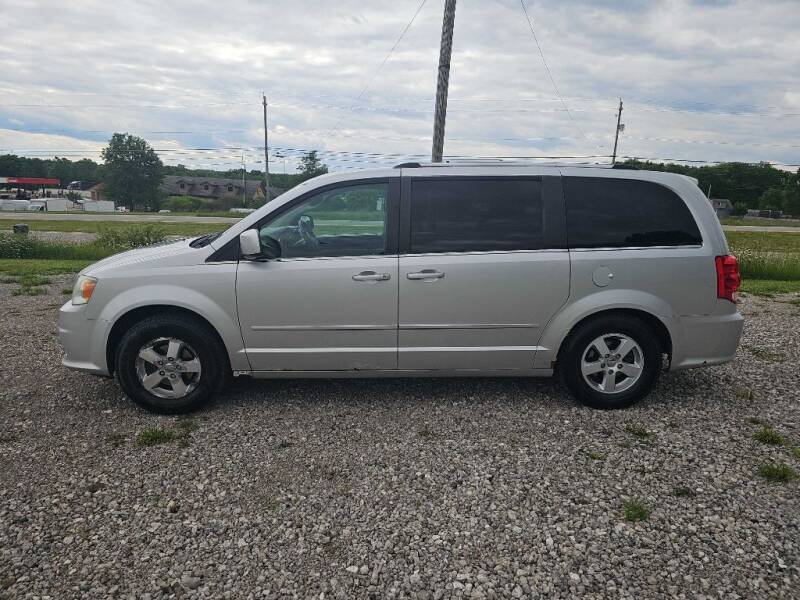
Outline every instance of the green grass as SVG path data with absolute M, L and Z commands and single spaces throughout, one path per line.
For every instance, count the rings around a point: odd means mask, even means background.
M 757 279 L 744 279 L 740 288 L 740 292 L 765 297 L 772 297 L 779 294 L 795 293 L 800 292 L 800 280 L 796 281 Z
M 33 220 L 27 221 L 23 218 L 3 215 L 0 218 L 0 231 L 10 231 L 14 223 L 26 222 L 29 226 L 31 231 L 85 232 L 90 233 L 98 233 L 103 229 L 125 231 L 133 226 L 142 225 L 142 222 L 97 221 L 60 220 Z M 166 230 L 167 235 L 174 236 L 193 236 L 223 230 L 231 226 L 231 223 L 170 223 L 158 222 L 158 225 Z M 238 216 L 229 214 L 225 216 Z
M 759 475 L 769 481 L 777 483 L 786 483 L 796 478 L 798 473 L 788 465 L 784 463 L 765 463 L 760 465 L 758 471 Z
M 749 226 L 772 227 L 800 227 L 800 220 L 796 219 L 778 219 L 756 218 L 729 217 L 721 219 L 723 225 L 741 226 L 744 225 Z
M 733 249 L 740 250 L 748 250 L 762 252 L 800 253 L 800 235 L 798 233 L 776 232 L 750 232 L 730 231 L 725 234 L 729 244 Z
M 785 441 L 784 437 L 774 429 L 768 425 L 764 425 L 752 436 L 755 440 L 765 444 L 774 445 L 783 445 Z
M 58 260 L 52 259 L 48 260 L 30 259 L 0 259 L 0 273 L 3 273 L 4 279 L 38 275 L 53 275 L 69 273 L 76 273 L 95 261 L 87 260 Z
M 623 514 L 626 521 L 635 522 L 646 520 L 650 516 L 651 512 L 650 508 L 642 501 L 635 499 L 624 501 L 623 506 Z
M 736 255 L 739 261 L 740 271 L 745 284 L 750 280 L 800 281 L 800 229 L 798 233 L 748 232 L 726 232 L 726 237 L 732 252 Z

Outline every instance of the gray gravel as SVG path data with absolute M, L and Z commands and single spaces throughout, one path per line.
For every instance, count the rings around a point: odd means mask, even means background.
M 55 321 L 63 280 L 54 281 L 48 296 L 10 297 L 11 285 L 0 286 L 4 354 L 0 377 L 0 595 L 9 598 L 520 598 L 800 598 L 800 483 L 770 484 L 756 474 L 762 462 L 785 462 L 800 471 L 800 397 L 800 307 L 783 302 L 745 298 L 745 347 L 732 365 L 664 375 L 654 395 L 627 411 L 599 412 L 579 407 L 554 381 L 499 379 L 238 382 L 208 410 L 189 418 L 151 416 L 127 402 L 114 382 L 62 370 Z M 788 440 L 785 446 L 768 446 L 753 440 L 754 416 L 770 423 Z M 135 445 L 137 433 L 156 426 L 177 432 L 174 441 L 149 447 Z M 626 522 L 622 504 L 636 498 L 652 510 L 648 520 Z

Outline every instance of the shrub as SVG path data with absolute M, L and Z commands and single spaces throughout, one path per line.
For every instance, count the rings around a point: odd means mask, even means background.
M 25 235 L 9 233 L 0 233 L 0 258 L 9 258 L 13 259 L 28 258 L 31 253 L 35 242 L 32 239 Z

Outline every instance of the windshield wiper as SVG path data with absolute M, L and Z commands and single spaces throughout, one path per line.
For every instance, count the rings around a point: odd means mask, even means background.
M 190 247 L 197 248 L 205 247 L 220 236 L 222 232 L 216 232 L 201 236 L 197 238 L 190 243 Z

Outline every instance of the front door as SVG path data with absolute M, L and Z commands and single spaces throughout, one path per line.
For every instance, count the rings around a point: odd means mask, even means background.
M 538 341 L 547 322 L 566 301 L 569 293 L 570 258 L 563 242 L 563 204 L 558 177 L 411 177 L 403 186 L 403 220 L 399 274 L 399 369 L 508 371 L 532 369 Z
M 239 261 L 237 280 L 237 300 L 240 325 L 246 352 L 253 371 L 329 371 L 395 369 L 397 365 L 397 335 L 398 259 L 396 253 L 396 215 L 398 178 L 329 186 L 300 198 L 269 217 L 259 227 L 260 237 L 269 236 L 280 243 L 282 258 L 265 261 Z

